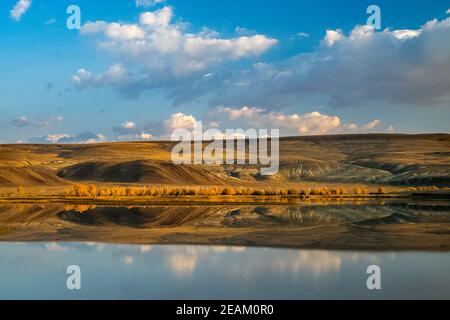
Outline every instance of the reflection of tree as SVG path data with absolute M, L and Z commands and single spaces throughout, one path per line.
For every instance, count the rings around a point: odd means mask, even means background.
M 95 205 L 74 204 L 73 204 L 67 204 L 64 206 L 64 210 L 67 211 L 73 211 L 78 213 L 82 213 L 86 212 L 90 210 L 96 209 L 97 206 Z

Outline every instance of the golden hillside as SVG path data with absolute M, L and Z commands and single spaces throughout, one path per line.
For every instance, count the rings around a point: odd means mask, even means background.
M 7 187 L 19 186 L 66 185 L 76 181 L 87 181 L 113 183 L 210 185 L 231 184 L 235 185 L 262 182 L 266 183 L 268 178 L 275 183 L 291 182 L 356 183 L 369 183 L 399 185 L 425 185 L 450 186 L 450 135 L 440 134 L 418 135 L 343 135 L 282 138 L 280 142 L 280 171 L 275 177 L 261 177 L 257 166 L 224 165 L 220 166 L 196 165 L 174 165 L 169 158 L 174 142 L 134 142 L 73 145 L 0 145 L 0 186 Z

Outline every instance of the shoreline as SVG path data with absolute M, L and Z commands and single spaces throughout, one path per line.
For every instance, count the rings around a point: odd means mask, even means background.
M 39 196 L 5 197 L 0 197 L 0 204 L 15 203 L 70 203 L 79 204 L 106 205 L 110 204 L 117 205 L 131 205 L 135 204 L 162 205 L 166 205 L 181 204 L 185 205 L 192 204 L 199 205 L 203 204 L 210 205 L 226 205 L 235 204 L 239 205 L 244 204 L 255 205 L 259 204 L 264 205 L 284 205 L 314 203 L 327 203 L 332 202 L 336 203 L 345 202 L 364 202 L 394 200 L 421 200 L 446 201 L 450 200 L 450 194 L 409 193 L 407 194 L 378 194 L 359 196 L 288 196 L 216 196 L 212 197 L 204 196 L 162 196 L 144 197 L 140 196 L 120 197 L 85 197 Z

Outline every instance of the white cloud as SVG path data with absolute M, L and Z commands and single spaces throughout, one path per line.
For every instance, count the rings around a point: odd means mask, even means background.
M 142 140 L 149 140 L 153 138 L 153 135 L 143 132 L 139 135 L 139 138 Z
M 66 138 L 70 138 L 70 135 L 64 134 L 48 134 L 45 138 L 45 140 L 51 143 L 56 143 L 61 139 Z
M 132 121 L 124 121 L 120 126 L 112 128 L 115 133 L 118 140 L 125 141 L 147 140 L 151 140 L 154 136 L 151 134 L 146 132 L 147 128 L 139 126 L 139 125 Z
M 166 133 L 170 133 L 175 130 L 178 129 L 183 129 L 192 130 L 194 127 L 196 121 L 195 117 L 191 115 L 187 115 L 183 113 L 176 113 L 172 115 L 170 119 L 164 121 L 164 126 L 166 130 Z
M 333 46 L 336 42 L 340 41 L 345 38 L 342 31 L 342 30 L 337 29 L 339 30 L 327 30 L 326 33 L 324 40 L 323 38 L 323 43 L 328 47 L 329 47 Z
M 422 30 L 414 30 L 405 29 L 401 30 L 395 30 L 392 32 L 395 37 L 401 40 L 401 39 L 405 39 L 417 37 L 420 35 L 421 31 Z
M 370 122 L 363 126 L 363 129 L 371 130 L 378 126 L 381 122 L 379 119 L 375 119 L 377 120 L 374 120 Z
M 390 132 L 394 131 L 393 126 L 389 126 L 386 128 L 380 128 L 381 123 L 382 124 L 381 120 L 377 119 L 375 119 L 363 125 L 359 125 L 352 123 L 347 123 L 343 124 L 342 128 L 343 132 L 358 133 L 364 133 L 377 132 L 375 131 L 382 132 Z
M 135 3 L 136 7 L 146 7 L 144 8 L 152 7 L 158 4 L 163 3 L 167 0 L 135 0 Z
M 138 140 L 144 141 L 153 139 L 153 135 L 145 132 L 142 132 L 138 134 L 127 134 L 118 136 L 118 139 L 122 141 L 140 141 Z
M 324 114 L 317 111 L 301 114 L 268 111 L 261 108 L 248 106 L 244 106 L 240 108 L 218 107 L 210 111 L 202 118 L 197 118 L 193 115 L 190 115 L 180 112 L 172 114 L 169 119 L 161 121 L 161 125 L 142 127 L 135 128 L 134 137 L 142 130 L 147 130 L 155 137 L 159 139 L 167 139 L 177 129 L 184 129 L 192 131 L 197 120 L 203 122 L 203 130 L 215 128 L 225 134 L 227 129 L 279 129 L 282 136 L 315 135 L 345 133 L 393 132 L 392 126 L 388 127 L 381 127 L 381 121 L 377 119 L 361 125 L 343 122 L 338 116 Z M 114 130 L 118 132 L 124 132 L 123 129 L 115 128 Z M 129 135 L 126 139 L 130 139 Z
M 310 38 L 309 37 L 311 36 L 307 33 L 303 32 L 299 32 L 295 35 L 298 37 Z
M 450 10 L 449 8 L 446 12 L 446 14 L 450 14 Z
M 450 41 L 450 19 L 430 21 L 418 28 L 376 31 L 371 26 L 355 26 L 351 32 L 345 33 L 341 30 L 327 30 L 321 45 L 311 52 L 302 54 L 274 63 L 258 62 L 252 66 L 229 68 L 225 63 L 248 57 L 257 57 L 275 45 L 278 41 L 263 35 L 241 36 L 233 38 L 221 38 L 217 33 L 206 28 L 195 34 L 186 32 L 187 24 L 175 21 L 172 7 L 165 7 L 160 10 L 141 14 L 140 23 L 132 24 L 135 28 L 116 26 L 117 32 L 107 32 L 111 24 L 106 22 L 96 22 L 83 26 L 82 34 L 99 34 L 102 38 L 97 42 L 100 49 L 112 54 L 120 62 L 105 72 L 97 74 L 82 68 L 72 77 L 77 88 L 111 86 L 127 97 L 134 97 L 144 90 L 162 89 L 175 105 L 206 96 L 211 107 L 222 105 L 232 106 L 255 105 L 274 110 L 296 103 L 321 104 L 337 107 L 377 105 L 388 106 L 402 105 L 427 106 L 448 106 L 450 102 Z
M 264 112 L 264 109 L 263 109 L 252 107 L 245 106 L 239 109 L 235 109 L 226 107 L 219 107 L 215 110 L 219 113 L 224 113 L 228 114 L 230 120 L 235 120 L 241 118 L 245 118 L 249 119 L 260 116 L 260 114 Z
M 124 41 L 138 39 L 143 39 L 145 35 L 145 31 L 138 26 L 133 24 L 107 23 L 103 21 L 97 21 L 95 22 L 89 22 L 84 25 L 80 31 L 84 35 L 102 32 L 110 39 L 113 40 Z
M 12 19 L 16 21 L 20 21 L 22 16 L 30 7 L 32 3 L 32 0 L 19 0 L 15 5 L 13 9 L 10 11 L 10 15 Z
M 139 24 L 123 25 L 101 21 L 86 23 L 81 30 L 82 34 L 102 33 L 106 39 L 101 42 L 101 48 L 114 54 L 118 54 L 125 58 L 134 58 L 151 70 L 161 67 L 160 63 L 174 75 L 180 75 L 205 69 L 208 65 L 225 61 L 238 59 L 244 57 L 260 55 L 276 44 L 277 40 L 261 35 L 247 36 L 229 39 L 216 38 L 217 34 L 206 29 L 197 34 L 184 33 L 183 25 L 178 23 L 172 23 L 173 11 L 172 7 L 165 7 L 157 11 L 141 13 Z M 129 41 L 140 39 L 143 41 Z
M 223 130 L 227 128 L 241 128 L 246 129 L 250 128 L 263 129 L 280 129 L 280 133 L 284 136 L 333 134 L 340 133 L 359 133 L 382 132 L 394 132 L 393 126 L 385 127 L 381 127 L 381 121 L 378 119 L 373 120 L 364 125 L 360 125 L 352 123 L 345 123 L 338 116 L 324 114 L 317 111 L 301 114 L 288 114 L 281 112 L 271 112 L 260 108 L 245 106 L 241 108 L 218 107 L 209 114 L 209 123 L 220 124 Z
M 130 121 L 125 121 L 121 126 L 123 127 L 121 128 L 128 129 L 135 129 L 137 125 L 134 122 Z
M 203 27 L 202 32 L 194 33 L 185 32 L 187 24 L 179 22 L 173 22 L 174 16 L 172 7 L 166 6 L 159 10 L 142 13 L 137 24 L 128 24 L 110 23 L 103 21 L 89 22 L 84 25 L 80 31 L 82 35 L 100 35 L 101 39 L 97 42 L 100 49 L 111 54 L 119 61 L 115 66 L 121 66 L 123 70 L 127 70 L 129 77 L 122 74 L 120 79 L 116 78 L 111 80 L 110 70 L 99 75 L 94 75 L 89 71 L 82 68 L 73 77 L 73 81 L 78 88 L 101 86 L 112 86 L 120 90 L 124 93 L 133 91 L 131 95 L 146 89 L 161 88 L 172 88 L 185 83 L 190 83 L 190 77 L 195 76 L 202 79 L 198 74 L 206 72 L 211 73 L 208 69 L 220 66 L 227 62 L 239 60 L 245 58 L 259 56 L 277 44 L 277 40 L 266 36 L 258 34 L 233 38 L 220 38 L 218 33 Z M 139 72 L 131 72 L 136 68 Z
M 339 128 L 341 124 L 339 117 L 321 114 L 320 112 L 311 112 L 303 115 L 293 114 L 287 114 L 280 112 L 268 112 L 259 108 L 245 106 L 239 109 L 227 108 L 220 107 L 215 110 L 216 113 L 221 114 L 226 114 L 229 120 L 232 120 L 235 125 L 238 125 L 235 120 L 241 120 L 241 124 L 247 128 L 276 129 L 280 129 L 281 135 L 298 135 L 325 134 L 333 131 Z
M 145 26 L 160 27 L 168 27 L 173 17 L 173 11 L 171 7 L 166 7 L 154 12 L 146 12 L 141 14 L 139 20 L 141 24 Z
M 386 30 L 376 32 L 370 26 L 356 26 L 347 36 L 341 31 L 328 30 L 321 46 L 314 52 L 298 55 L 277 63 L 255 65 L 253 69 L 233 73 L 230 79 L 213 84 L 221 87 L 216 91 L 221 94 L 212 98 L 211 105 L 257 105 L 267 108 L 278 108 L 305 101 L 309 104 L 315 101 L 334 107 L 363 106 L 379 104 L 383 106 L 407 105 L 427 107 L 438 106 L 448 106 L 450 102 L 450 43 L 450 17 L 442 21 L 434 20 L 428 22 L 418 29 Z M 248 84 L 244 90 L 233 84 L 243 81 Z M 207 92 L 211 94 L 212 88 Z

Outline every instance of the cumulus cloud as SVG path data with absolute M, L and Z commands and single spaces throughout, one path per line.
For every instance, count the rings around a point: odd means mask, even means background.
M 212 108 L 222 105 L 232 106 L 255 105 L 274 110 L 300 102 L 323 104 L 333 107 L 364 106 L 380 104 L 392 106 L 398 105 L 427 106 L 448 106 L 450 102 L 450 41 L 450 18 L 430 21 L 418 28 L 376 31 L 370 26 L 355 26 L 348 34 L 339 29 L 326 31 L 320 46 L 308 53 L 303 53 L 281 61 L 271 63 L 257 62 L 251 66 L 245 65 L 229 69 L 225 63 L 248 57 L 258 57 L 276 44 L 277 40 L 264 35 L 245 35 L 246 29 L 236 28 L 237 38 L 221 38 L 218 33 L 206 28 L 195 34 L 187 32 L 187 24 L 175 20 L 172 7 L 164 7 L 159 10 L 142 13 L 138 23 L 130 24 L 111 23 L 100 21 L 84 24 L 80 34 L 99 35 L 98 47 L 117 59 L 118 63 L 101 74 L 81 68 L 73 77 L 73 82 L 78 89 L 107 86 L 115 88 L 124 96 L 130 98 L 138 96 L 143 90 L 162 89 L 175 105 L 187 102 L 205 96 Z
M 301 114 L 289 114 L 281 112 L 268 111 L 262 108 L 247 106 L 240 107 L 242 108 L 218 107 L 211 111 L 201 119 L 191 115 L 180 112 L 172 114 L 169 119 L 161 121 L 161 125 L 152 127 L 159 129 L 154 131 L 149 127 L 146 128 L 156 137 L 160 139 L 167 139 L 177 129 L 185 129 L 189 131 L 193 131 L 196 121 L 202 121 L 204 131 L 213 128 L 218 129 L 224 133 L 228 129 L 279 129 L 282 136 L 313 135 L 344 133 L 390 132 L 392 129 L 385 128 L 381 127 L 381 121 L 377 119 L 373 120 L 366 124 L 361 124 L 345 123 L 342 119 L 337 116 L 324 114 L 317 111 Z
M 196 121 L 195 117 L 191 115 L 187 115 L 183 113 L 176 113 L 172 115 L 170 119 L 164 121 L 164 127 L 166 131 L 166 133 L 169 133 L 177 129 L 183 129 L 192 130 L 194 127 Z
M 240 119 L 241 118 L 250 119 L 258 117 L 264 112 L 264 109 L 253 107 L 243 106 L 245 107 L 243 107 L 239 109 L 235 109 L 227 107 L 219 107 L 215 110 L 219 113 L 223 113 L 228 114 L 229 119 L 232 120 Z
M 333 45 L 337 42 L 342 40 L 345 38 L 343 34 L 342 30 L 338 29 L 336 30 L 327 30 L 326 33 L 325 37 L 323 40 L 323 44 L 328 47 L 334 46 Z
M 73 77 L 74 84 L 81 89 L 88 87 L 111 86 L 130 96 L 136 95 L 141 91 L 147 89 L 162 88 L 177 91 L 176 87 L 182 83 L 190 83 L 191 77 L 200 78 L 209 68 L 213 68 L 228 62 L 239 60 L 243 58 L 259 56 L 277 44 L 277 40 L 266 36 L 258 34 L 233 38 L 220 38 L 218 33 L 206 28 L 197 33 L 187 33 L 185 23 L 174 22 L 174 13 L 172 7 L 166 6 L 159 10 L 141 13 L 138 23 L 132 24 L 122 24 L 115 22 L 109 23 L 104 21 L 88 22 L 80 30 L 81 35 L 97 35 L 101 38 L 97 42 L 100 49 L 112 55 L 121 62 L 111 68 L 120 70 L 110 70 L 98 75 L 93 75 L 91 71 L 81 68 Z
M 67 134 L 49 134 L 44 136 L 31 138 L 27 141 L 30 143 L 41 144 L 70 144 L 87 143 L 85 144 L 92 143 L 97 143 L 101 142 L 106 141 L 106 137 L 101 134 L 96 134 L 89 132 L 85 132 L 78 135 L 74 136 Z
M 359 133 L 382 132 L 392 132 L 395 130 L 393 126 L 389 125 L 388 127 L 382 128 L 380 127 L 382 123 L 380 119 L 375 119 L 363 125 L 360 125 L 352 123 L 347 123 L 343 124 L 342 129 L 341 131 L 347 133 Z
M 223 104 L 230 105 L 248 104 L 279 108 L 300 101 L 325 101 L 329 106 L 338 107 L 373 105 L 380 102 L 384 105 L 406 105 L 430 107 L 437 106 L 449 106 L 450 100 L 450 41 L 450 17 L 442 21 L 436 20 L 429 21 L 419 29 L 388 30 L 377 32 L 370 26 L 357 26 L 347 35 L 340 30 L 328 30 L 319 48 L 314 52 L 298 55 L 281 62 L 269 64 L 261 63 L 255 64 L 252 68 L 232 74 L 226 82 L 222 81 L 219 94 L 210 101 L 212 106 Z M 240 84 L 246 83 L 244 90 Z
M 103 21 L 97 21 L 95 22 L 88 22 L 83 26 L 81 30 L 81 34 L 85 35 L 99 33 L 101 32 L 105 34 L 106 37 L 112 40 L 123 41 L 138 39 L 144 39 L 145 33 L 143 29 L 136 25 L 132 24 L 107 23 Z
M 142 133 L 135 133 L 137 134 L 131 133 L 130 133 L 118 136 L 118 139 L 121 141 L 145 141 L 153 139 L 153 135 L 145 132 L 140 132 Z
M 378 126 L 381 122 L 379 119 L 375 119 L 377 120 L 374 120 L 370 122 L 363 126 L 363 129 L 371 130 Z
M 280 129 L 281 135 L 299 135 L 324 134 L 329 133 L 339 128 L 341 124 L 341 121 L 339 117 L 326 115 L 319 112 L 311 112 L 303 115 L 293 114 L 287 114 L 280 112 L 268 112 L 263 109 L 245 106 L 239 109 L 228 108 L 220 107 L 215 110 L 215 113 L 220 114 L 225 114 L 229 120 L 233 120 L 234 124 L 238 118 L 243 126 L 249 128 L 257 128 Z
M 20 0 L 15 4 L 14 8 L 10 11 L 11 20 L 12 19 L 15 21 L 20 21 L 22 16 L 30 7 L 32 3 L 32 0 Z
M 125 141 L 147 140 L 151 140 L 153 138 L 152 134 L 146 132 L 146 128 L 139 126 L 135 122 L 131 121 L 125 121 L 120 126 L 112 128 L 114 133 L 115 133 L 118 140 Z
M 124 129 L 134 129 L 136 128 L 136 124 L 134 122 L 130 121 L 126 121 L 120 126 Z

